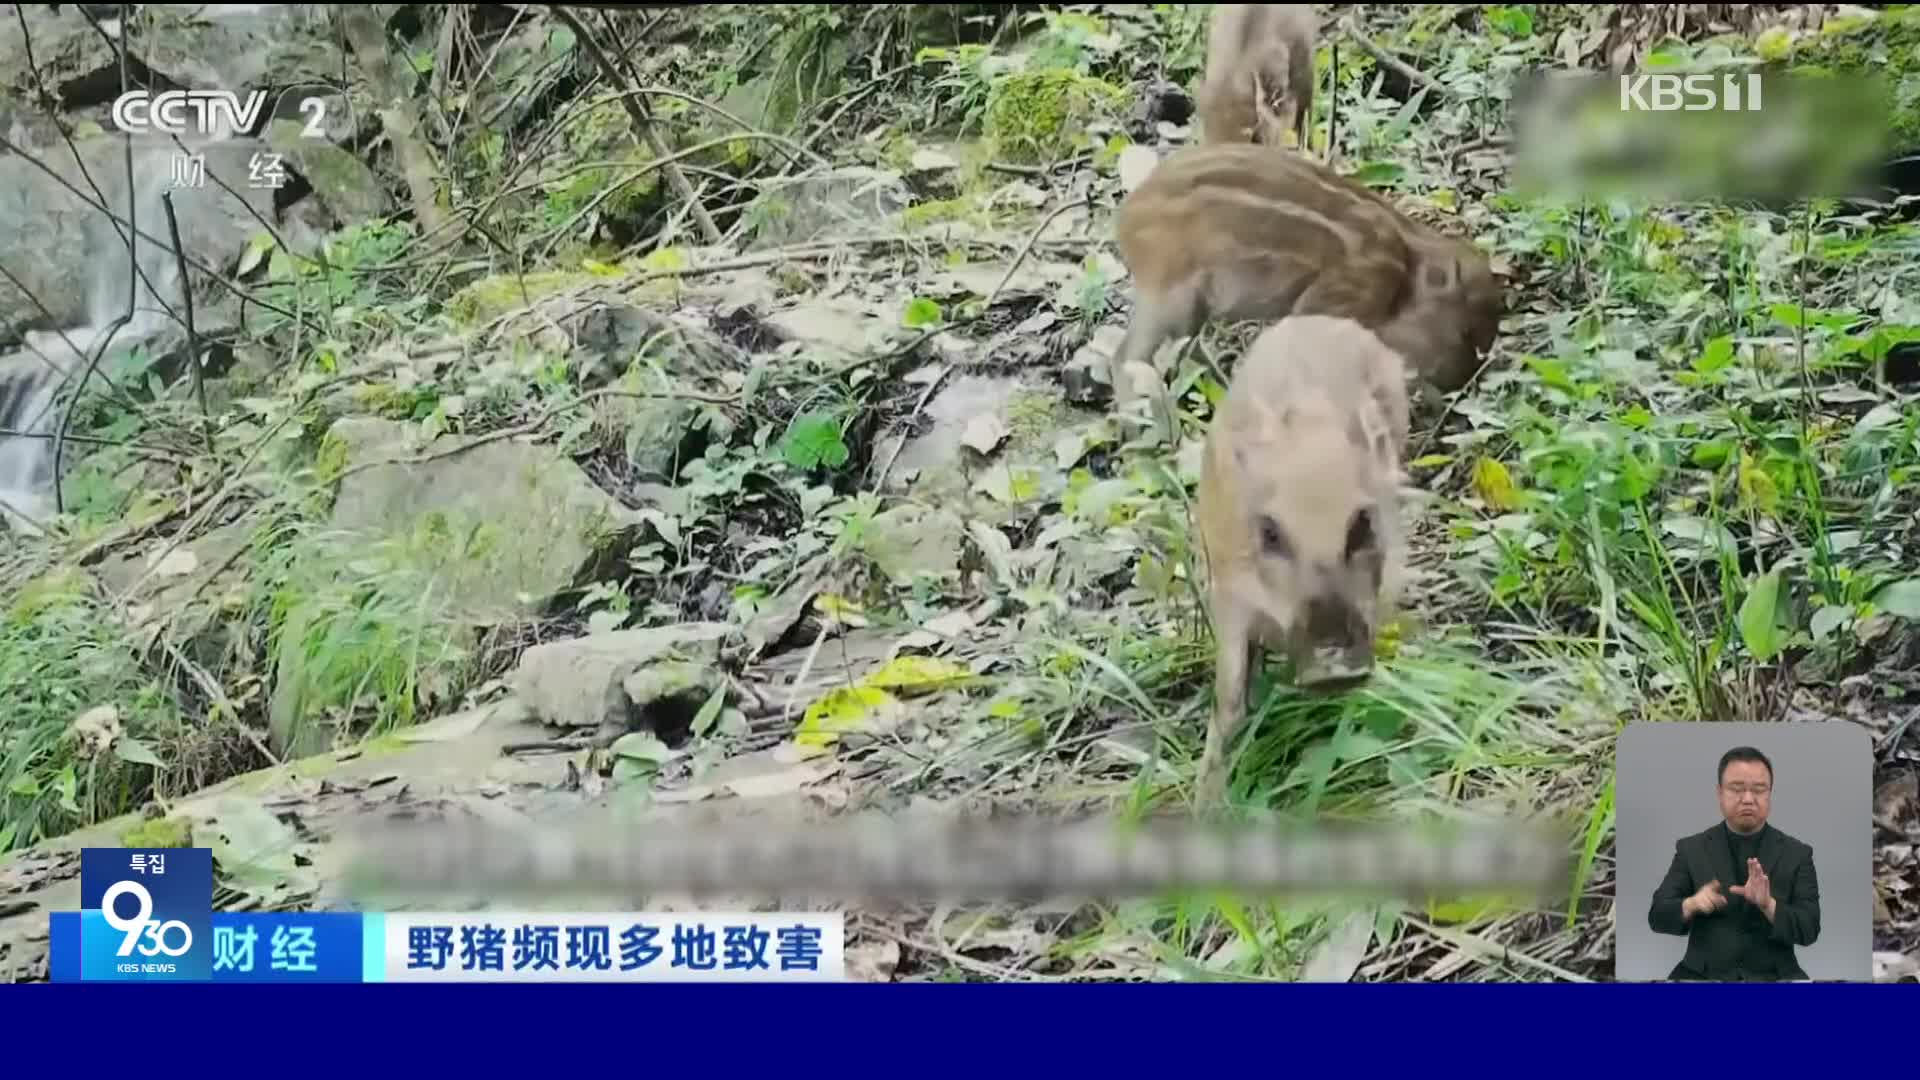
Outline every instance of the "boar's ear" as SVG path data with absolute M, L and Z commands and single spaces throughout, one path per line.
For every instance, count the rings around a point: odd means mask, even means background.
M 1281 526 L 1270 515 L 1260 514 L 1256 519 L 1262 551 L 1267 555 L 1288 559 L 1292 558 L 1293 550 L 1289 540 Z
M 1372 550 L 1378 545 L 1372 508 L 1364 507 L 1356 511 L 1350 522 L 1345 542 L 1344 557 L 1349 560 L 1364 552 Z

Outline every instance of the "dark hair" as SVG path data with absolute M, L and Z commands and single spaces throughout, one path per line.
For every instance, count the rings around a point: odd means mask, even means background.
M 1765 754 L 1756 748 L 1749 746 L 1740 746 L 1729 750 L 1720 758 L 1717 775 L 1717 783 L 1724 781 L 1724 772 L 1728 765 L 1735 762 L 1757 762 L 1766 767 L 1771 783 L 1774 772 L 1770 761 Z

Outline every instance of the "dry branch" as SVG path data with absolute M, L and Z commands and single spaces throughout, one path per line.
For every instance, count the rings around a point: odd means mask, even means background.
M 592 32 L 563 7 L 555 6 L 552 13 L 574 33 L 579 44 L 587 50 L 611 87 L 623 88 L 633 85 L 632 80 L 625 79 Z M 668 164 L 663 171 L 700 229 L 707 244 L 718 245 L 723 239 L 722 234 L 705 210 L 691 184 L 677 164 Z M 632 122 L 636 138 L 662 158 L 669 156 L 669 151 L 654 127 L 644 97 L 623 93 L 620 99 Z

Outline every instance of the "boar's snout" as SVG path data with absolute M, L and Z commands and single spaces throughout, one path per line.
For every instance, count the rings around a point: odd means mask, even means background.
M 1295 630 L 1291 650 L 1297 685 L 1306 689 L 1334 691 L 1350 688 L 1366 681 L 1372 673 L 1374 665 L 1373 627 L 1363 611 L 1345 597 L 1323 594 L 1312 599 L 1308 605 L 1305 618 Z

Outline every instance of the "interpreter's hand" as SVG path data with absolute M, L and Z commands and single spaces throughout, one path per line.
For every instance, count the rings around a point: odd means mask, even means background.
M 1744 898 L 1763 912 L 1770 914 L 1773 906 L 1769 880 L 1758 859 L 1749 859 L 1746 884 L 1732 887 L 1731 891 Z
M 1711 913 L 1720 910 L 1728 903 L 1726 896 L 1721 891 L 1720 882 L 1716 879 L 1703 886 L 1695 893 L 1683 901 L 1682 910 L 1684 915 L 1692 916 Z

